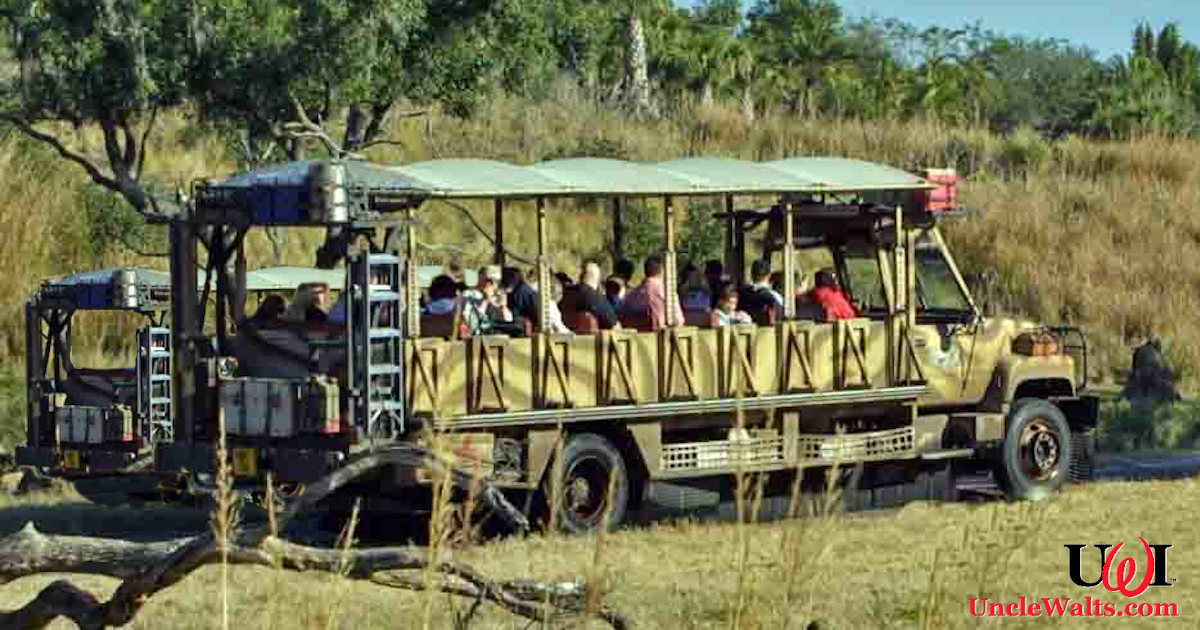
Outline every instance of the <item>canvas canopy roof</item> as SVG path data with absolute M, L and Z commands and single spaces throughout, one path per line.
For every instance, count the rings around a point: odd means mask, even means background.
M 931 188 L 932 184 L 913 174 L 880 164 L 843 158 L 793 158 L 770 162 L 757 162 L 725 158 L 701 157 L 654 163 L 641 163 L 599 158 L 575 158 L 549 161 L 527 166 L 484 160 L 437 160 L 384 168 L 408 180 L 412 189 L 434 198 L 506 198 L 572 196 L 700 196 L 723 194 L 810 193 L 876 190 L 910 190 Z
M 345 268 L 327 270 L 296 266 L 275 266 L 246 272 L 247 292 L 295 290 L 301 283 L 326 283 L 333 290 L 341 290 L 345 283 Z M 90 287 L 107 289 L 112 286 L 119 272 L 132 272 L 137 284 L 146 288 L 158 290 L 170 290 L 170 273 L 145 267 L 119 267 L 71 274 L 62 278 L 45 282 L 42 286 L 51 288 Z M 436 276 L 447 273 L 443 266 L 433 265 L 422 265 L 417 268 L 419 286 L 428 287 Z M 477 281 L 477 271 L 466 268 L 463 281 L 473 287 Z M 197 277 L 198 286 L 204 286 L 207 272 L 200 270 Z
M 325 283 L 335 290 L 343 288 L 345 280 L 345 269 L 326 270 L 294 266 L 266 267 L 246 273 L 247 291 L 293 290 L 303 283 Z M 119 267 L 71 274 L 62 278 L 45 282 L 42 287 L 56 288 L 87 287 L 110 288 L 120 273 L 131 273 L 130 277 L 140 287 L 157 290 L 169 290 L 171 285 L 169 272 L 143 267 Z M 204 286 L 207 273 L 203 270 L 199 270 L 197 280 L 199 286 Z
M 800 157 L 768 162 L 759 162 L 717 157 L 700 157 L 650 163 L 584 157 L 547 161 L 527 166 L 482 159 L 443 159 L 399 165 L 384 165 L 358 161 L 345 161 L 347 184 L 372 190 L 386 190 L 419 199 L 521 198 L 579 196 L 609 197 L 622 196 L 698 196 L 732 194 L 818 193 L 891 190 L 896 191 L 932 188 L 932 184 L 918 176 L 884 165 L 860 160 L 826 157 Z M 224 188 L 247 189 L 262 187 L 306 187 L 314 162 L 293 162 L 236 175 L 218 185 Z

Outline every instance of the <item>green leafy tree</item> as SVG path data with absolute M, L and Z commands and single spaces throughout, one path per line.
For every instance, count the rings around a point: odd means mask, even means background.
M 16 61 L 17 70 L 0 83 L 0 119 L 24 134 L 53 148 L 60 156 L 80 166 L 94 182 L 124 198 L 137 212 L 171 212 L 171 197 L 152 194 L 143 181 L 147 156 L 147 142 L 155 130 L 159 112 L 185 103 L 188 98 L 189 49 L 191 28 L 189 5 L 177 0 L 115 0 L 93 3 L 27 0 L 4 0 L 0 2 L 0 14 L 7 23 L 11 36 L 3 40 L 10 58 Z M 103 139 L 101 148 L 86 147 L 63 134 L 66 129 L 93 125 L 99 128 Z
M 765 79 L 764 86 L 786 102 L 792 112 L 813 116 L 816 112 L 815 94 L 818 88 L 827 77 L 830 70 L 848 61 L 840 25 L 842 15 L 839 6 L 831 0 L 760 0 L 749 10 L 747 35 L 755 40 L 760 53 L 759 62 L 773 67 L 774 73 Z
M 1116 64 L 1111 71 L 1106 87 L 1102 90 L 1096 109 L 1089 122 L 1092 129 L 1103 134 L 1122 137 L 1143 133 L 1183 133 L 1190 130 L 1195 120 L 1194 106 L 1175 91 L 1168 76 L 1156 59 L 1134 54 L 1126 64 Z

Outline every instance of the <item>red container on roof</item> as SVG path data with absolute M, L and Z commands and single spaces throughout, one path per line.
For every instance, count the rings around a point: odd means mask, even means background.
M 926 190 L 916 191 L 914 200 L 927 211 L 936 212 L 957 209 L 957 185 L 959 181 L 959 177 L 955 169 L 925 169 L 922 174 L 924 178 L 938 187 Z

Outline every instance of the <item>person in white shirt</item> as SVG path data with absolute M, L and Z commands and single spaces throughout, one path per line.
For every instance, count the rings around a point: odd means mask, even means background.
M 731 282 L 726 281 L 721 283 L 719 290 L 717 304 L 714 310 L 716 326 L 723 326 L 754 323 L 747 313 L 738 309 L 739 296 L 737 290 Z

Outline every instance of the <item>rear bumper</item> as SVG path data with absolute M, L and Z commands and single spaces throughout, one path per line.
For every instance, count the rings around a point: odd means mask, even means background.
M 97 449 L 80 449 L 73 451 L 78 453 L 78 468 L 67 468 L 63 453 L 74 449 L 68 448 L 34 447 L 22 446 L 16 448 L 16 462 L 18 466 L 31 466 L 50 469 L 56 473 L 111 472 L 118 471 L 133 463 L 137 456 L 135 452 Z
M 237 485 L 252 484 L 256 481 L 264 483 L 268 472 L 272 474 L 274 481 L 282 483 L 307 483 L 318 480 L 337 468 L 345 458 L 340 451 L 286 448 L 265 448 L 243 449 L 236 450 L 251 451 L 249 455 L 255 463 L 255 474 L 236 477 Z M 154 469 L 159 472 L 180 471 L 211 474 L 216 472 L 216 449 L 209 445 L 161 444 L 156 447 Z

